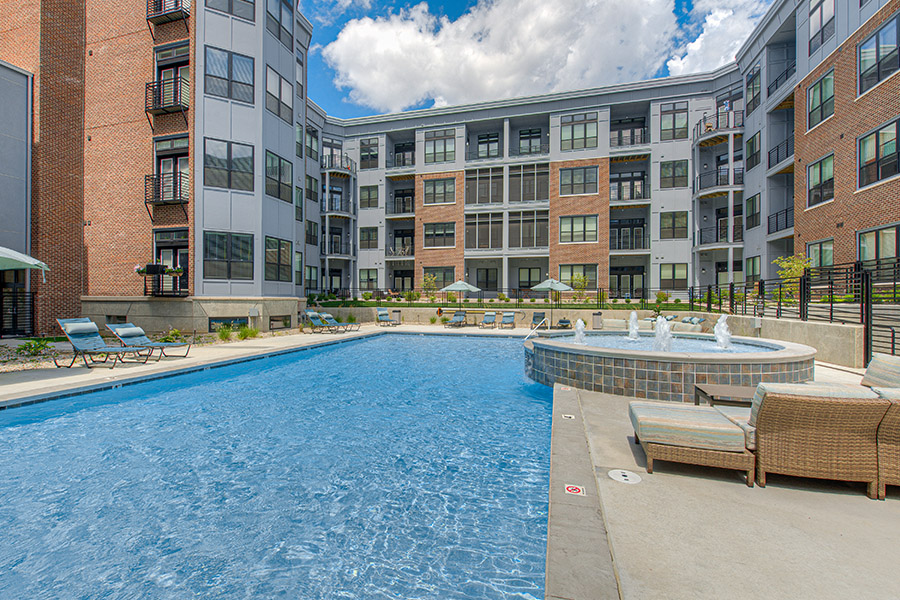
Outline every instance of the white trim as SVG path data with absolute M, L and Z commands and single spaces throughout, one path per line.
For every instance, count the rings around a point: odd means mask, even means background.
M 900 180 L 900 173 L 885 179 L 883 179 L 878 181 L 856 189 L 852 194 L 856 194 L 860 192 L 867 191 L 880 185 L 898 180 Z M 857 180 L 858 178 L 858 168 L 857 170 Z
M 804 212 L 815 209 L 815 208 L 832 203 L 835 199 L 833 198 L 829 200 L 822 202 L 812 206 L 808 206 L 808 194 L 807 196 L 807 205 L 804 209 Z
M 864 92 L 856 96 L 853 101 L 854 102 L 866 96 L 871 92 L 877 89 L 884 83 L 890 80 L 900 73 L 900 69 L 899 69 L 884 79 L 880 81 L 875 85 Z M 857 92 L 859 88 L 859 75 L 857 74 L 856 81 Z M 858 73 L 858 62 L 857 60 L 857 73 Z
M 835 114 L 833 111 L 832 114 L 827 117 L 805 132 L 804 131 L 804 135 L 808 134 L 823 124 L 827 122 L 833 118 Z M 807 117 L 807 126 L 809 121 L 809 113 L 808 108 L 806 113 Z

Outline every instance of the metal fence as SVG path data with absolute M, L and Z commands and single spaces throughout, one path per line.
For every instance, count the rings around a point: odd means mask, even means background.
M 17 290 L 5 289 L 0 291 L 0 337 L 7 336 L 29 336 L 34 335 L 34 293 Z

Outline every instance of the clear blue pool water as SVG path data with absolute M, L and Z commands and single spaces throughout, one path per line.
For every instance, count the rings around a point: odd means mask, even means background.
M 733 341 L 728 349 L 718 348 L 714 340 L 692 338 L 675 335 L 672 340 L 671 352 L 729 354 L 734 353 L 767 352 L 776 350 L 777 348 L 761 344 L 747 344 Z M 627 339 L 626 334 L 586 334 L 585 345 L 595 347 L 628 350 L 653 351 L 654 338 L 651 334 L 643 335 L 637 340 Z M 570 336 L 556 336 L 549 339 L 567 343 L 574 343 L 575 335 Z
M 521 340 L 390 335 L 0 412 L 0 598 L 124 598 L 449 599 L 543 599 L 548 499 L 551 390 L 525 378 Z

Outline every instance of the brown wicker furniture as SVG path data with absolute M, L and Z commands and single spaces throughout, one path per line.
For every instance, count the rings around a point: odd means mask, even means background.
M 701 400 L 705 399 L 707 404 L 711 406 L 719 405 L 738 406 L 750 407 L 756 388 L 755 386 L 741 386 L 710 384 L 695 384 L 695 388 L 694 405 L 701 405 Z
M 880 499 L 886 498 L 886 485 L 900 485 L 900 399 L 891 399 L 891 405 L 884 417 L 878 429 L 878 464 L 879 472 L 878 495 Z
M 653 460 L 660 460 L 743 471 L 746 473 L 746 483 L 748 487 L 753 487 L 754 477 L 755 455 L 746 449 L 742 452 L 732 452 L 702 449 L 644 442 L 636 439 L 641 445 L 645 453 L 647 462 L 646 471 L 651 474 L 653 473 Z

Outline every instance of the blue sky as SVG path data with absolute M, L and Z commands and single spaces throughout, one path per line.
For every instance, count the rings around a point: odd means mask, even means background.
M 411 2 L 395 0 L 300 0 L 300 10 L 314 24 L 313 43 L 308 59 L 308 95 L 331 115 L 345 118 L 406 110 L 568 90 L 710 69 L 729 61 L 772 0 L 554 0 L 472 0 Z

